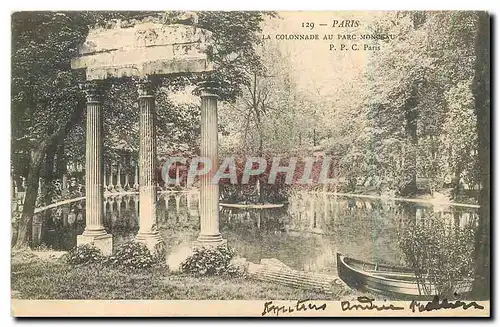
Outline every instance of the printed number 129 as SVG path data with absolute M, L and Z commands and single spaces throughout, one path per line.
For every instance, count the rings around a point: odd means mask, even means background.
M 307 28 L 308 28 L 312 30 L 313 29 L 315 25 L 314 26 L 314 22 L 303 22 L 302 25 L 303 29 L 304 27 Z

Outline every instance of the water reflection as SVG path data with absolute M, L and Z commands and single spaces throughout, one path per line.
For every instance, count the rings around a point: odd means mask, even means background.
M 397 233 L 399 229 L 409 222 L 425 223 L 425 215 L 432 212 L 452 226 L 463 227 L 477 216 L 477 209 L 445 206 L 436 207 L 422 204 L 338 197 L 328 194 L 297 193 L 291 196 L 287 205 L 281 208 L 244 210 L 240 209 L 221 208 L 220 215 L 221 233 L 238 252 L 253 262 L 258 262 L 263 258 L 277 258 L 291 267 L 302 270 L 323 272 L 336 271 L 335 255 L 337 251 L 358 259 L 399 265 L 404 264 L 403 255 L 398 245 Z M 158 226 L 169 250 L 195 240 L 199 231 L 199 197 L 197 192 L 181 193 L 160 193 L 157 204 Z M 74 203 L 38 215 L 33 224 L 33 242 L 36 247 L 42 243 L 55 249 L 67 250 L 76 245 L 76 235 L 83 233 L 85 209 L 83 201 Z M 107 197 L 105 205 L 105 227 L 113 236 L 113 243 L 115 247 L 135 236 L 138 230 L 138 216 L 139 208 L 138 195 Z

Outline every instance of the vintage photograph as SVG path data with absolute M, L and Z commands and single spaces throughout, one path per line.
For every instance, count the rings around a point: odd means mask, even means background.
M 13 316 L 257 316 L 264 317 L 331 316 L 415 316 L 490 317 L 490 14 L 476 11 L 18 11 L 11 14 L 11 292 Z

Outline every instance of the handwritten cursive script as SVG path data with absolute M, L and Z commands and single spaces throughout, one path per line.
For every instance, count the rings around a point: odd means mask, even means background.
M 273 304 L 273 301 L 268 301 L 264 303 L 264 308 L 262 314 L 263 317 L 267 314 L 273 314 L 277 316 L 281 313 L 291 313 L 296 311 L 300 311 L 315 310 L 317 311 L 326 309 L 327 305 L 326 303 L 319 305 L 312 303 L 306 303 L 311 300 L 307 299 L 305 300 L 298 300 L 294 306 L 278 305 Z
M 414 313 L 417 308 L 419 312 L 428 311 L 438 310 L 443 309 L 453 309 L 462 307 L 464 311 L 472 307 L 475 309 L 483 309 L 485 308 L 474 301 L 472 302 L 466 302 L 458 300 L 454 302 L 450 302 L 446 299 L 442 299 L 441 303 L 438 296 L 434 296 L 433 300 L 426 303 L 427 304 L 422 304 L 414 300 L 410 304 L 410 308 Z
M 385 304 L 380 306 L 373 303 L 374 299 L 365 296 L 357 297 L 357 302 L 358 300 L 359 304 L 351 304 L 350 301 L 342 301 L 341 303 L 341 307 L 342 311 L 353 310 L 376 310 L 380 311 L 385 310 L 404 310 L 404 308 L 402 307 L 392 305 L 394 304 L 385 305 Z

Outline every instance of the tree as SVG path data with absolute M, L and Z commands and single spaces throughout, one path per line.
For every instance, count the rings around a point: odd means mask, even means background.
M 236 144 L 228 151 L 244 152 L 248 155 L 253 155 L 261 156 L 265 153 L 273 153 L 278 149 L 285 151 L 291 146 L 281 141 L 287 140 L 293 142 L 289 137 L 295 126 L 290 126 L 296 122 L 289 120 L 291 113 L 297 108 L 290 102 L 296 92 L 290 79 L 286 57 L 281 54 L 278 47 L 274 44 L 265 43 L 256 47 L 257 53 L 261 59 L 261 64 L 248 68 L 245 78 L 249 81 L 242 90 L 241 95 L 235 102 L 225 105 L 221 109 L 221 123 L 227 134 L 237 138 Z M 285 136 L 279 135 L 285 130 L 289 133 Z M 279 108 L 286 108 L 289 110 L 279 110 Z
M 480 166 L 481 190 L 480 188 L 479 203 L 480 205 L 478 227 L 476 234 L 476 239 L 474 255 L 475 261 L 475 280 L 473 286 L 474 295 L 478 298 L 486 299 L 490 299 L 490 289 L 491 285 L 490 280 L 490 221 L 491 217 L 490 208 L 490 126 L 490 41 L 490 18 L 487 12 L 477 12 L 477 32 L 475 48 L 476 58 L 475 65 L 474 86 L 473 90 L 474 94 L 475 109 L 477 116 L 477 129 L 479 145 L 478 150 Z
M 455 189 L 459 189 L 460 178 L 465 174 L 471 185 L 477 184 L 477 170 L 479 170 L 480 187 L 479 200 L 480 207 L 474 254 L 475 268 L 474 295 L 479 298 L 489 298 L 490 276 L 490 210 L 490 143 L 490 89 L 489 71 L 490 67 L 489 18 L 487 13 L 461 12 L 436 12 L 427 14 L 425 22 L 417 29 L 406 23 L 406 32 L 399 35 L 407 55 L 391 46 L 381 58 L 374 58 L 375 69 L 372 78 L 379 92 L 377 97 L 370 101 L 375 110 L 370 118 L 378 145 L 374 146 L 378 153 L 399 153 L 402 149 L 402 130 L 396 122 L 405 117 L 408 125 L 409 111 L 400 109 L 407 108 L 408 100 L 416 105 L 418 153 L 416 171 L 429 173 L 438 187 L 442 185 L 444 177 L 451 172 L 455 175 Z M 387 168 L 389 159 L 378 156 L 377 164 Z M 391 28 L 398 30 L 407 18 L 404 17 Z M 395 167 L 390 167 L 389 171 L 396 171 L 405 164 L 398 163 Z M 396 147 L 387 151 L 387 147 L 381 146 L 384 142 Z M 405 171 L 399 171 L 396 176 L 406 175 Z M 418 88 L 411 88 L 415 81 Z M 443 32 L 447 37 L 442 39 Z
M 12 148 L 14 153 L 23 150 L 29 153 L 29 170 L 27 176 L 27 186 L 23 212 L 19 222 L 19 228 L 15 247 L 25 246 L 28 242 L 37 193 L 40 170 L 48 150 L 60 144 L 73 124 L 81 119 L 84 103 L 78 88 L 79 75 L 70 69 L 70 58 L 77 54 L 77 47 L 83 40 L 86 34 L 86 28 L 78 23 L 82 18 L 70 13 L 44 13 L 15 13 L 12 18 L 12 118 Z
M 429 78 L 433 71 L 432 61 L 426 53 L 425 44 L 427 40 L 423 27 L 427 19 L 427 14 L 423 12 L 406 12 L 392 14 L 373 28 L 378 32 L 390 32 L 396 34 L 398 42 L 391 43 L 381 55 L 372 59 L 372 68 L 369 76 L 371 91 L 367 100 L 370 108 L 375 130 L 378 134 L 376 151 L 384 155 L 388 161 L 380 163 L 387 174 L 385 179 L 402 194 L 413 196 L 416 192 L 417 162 L 417 150 L 419 138 L 418 129 L 425 103 L 433 100 L 423 100 L 428 96 L 434 94 Z M 391 153 L 400 153 L 400 161 Z
M 471 149 L 474 145 L 474 138 L 467 139 L 471 134 L 475 118 L 471 111 L 471 84 L 473 72 L 473 62 L 471 52 L 473 48 L 474 36 L 473 18 L 469 12 L 436 12 L 432 13 L 410 12 L 389 14 L 373 27 L 375 31 L 395 33 L 397 42 L 387 44 L 381 43 L 384 47 L 377 55 L 372 57 L 369 73 L 370 89 L 366 102 L 369 112 L 370 129 L 375 140 L 372 147 L 375 152 L 372 156 L 381 173 L 381 178 L 389 187 L 407 195 L 416 195 L 416 176 L 425 177 L 429 180 L 428 186 L 431 191 L 442 187 L 452 170 L 459 176 L 466 172 L 471 179 L 475 174 L 468 163 L 474 161 Z M 447 39 L 435 32 L 437 29 L 446 34 Z
M 445 95 L 448 108 L 443 126 L 443 136 L 441 150 L 447 157 L 448 167 L 449 171 L 453 171 L 453 179 L 452 181 L 455 195 L 460 192 L 461 184 L 461 179 L 463 175 L 468 177 L 467 181 L 469 185 L 474 185 L 477 180 L 476 167 L 477 169 L 477 156 L 475 155 L 477 147 L 476 114 L 474 108 L 474 101 L 471 88 L 472 81 L 468 80 L 459 83 L 448 90 Z

